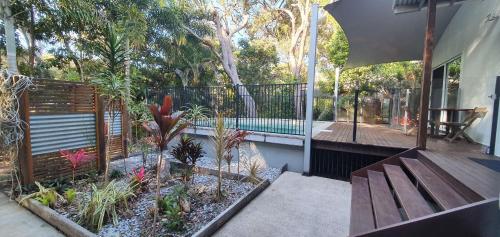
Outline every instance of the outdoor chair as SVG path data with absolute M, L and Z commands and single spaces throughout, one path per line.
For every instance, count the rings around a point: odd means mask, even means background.
M 477 119 L 483 119 L 487 112 L 487 108 L 483 107 L 475 107 L 471 113 L 466 116 L 462 122 L 441 122 L 442 125 L 446 125 L 451 131 L 445 138 L 446 141 L 452 142 L 458 138 L 458 137 L 462 137 L 468 141 L 469 142 L 474 142 L 473 139 L 468 136 L 465 132 L 465 130 L 471 126 Z

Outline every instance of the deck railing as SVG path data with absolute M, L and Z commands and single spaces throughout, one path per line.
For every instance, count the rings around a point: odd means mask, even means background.
M 174 104 L 173 111 L 185 110 L 193 105 L 200 105 L 207 109 L 206 116 L 209 118 L 196 121 L 192 121 L 196 126 L 203 127 L 213 127 L 218 113 L 222 114 L 227 128 L 272 133 L 299 135 L 304 135 L 305 118 L 306 84 L 267 84 L 265 85 L 231 85 L 199 87 L 173 87 L 160 90 L 149 90 L 147 94 L 148 103 L 161 103 L 161 99 L 166 95 L 172 96 Z

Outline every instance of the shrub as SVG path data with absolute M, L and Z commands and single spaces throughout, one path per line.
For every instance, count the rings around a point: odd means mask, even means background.
M 69 204 L 73 203 L 74 199 L 75 201 L 76 195 L 77 194 L 75 189 L 71 188 L 69 189 L 67 189 L 64 193 L 64 197 L 65 197 L 68 204 Z
M 121 207 L 127 208 L 127 203 L 129 198 L 135 196 L 131 187 L 128 185 L 122 183 L 118 183 L 113 180 L 104 187 L 100 189 L 95 186 L 95 184 L 92 184 L 92 194 L 88 203 L 80 212 L 80 218 L 79 222 L 84 224 L 92 229 L 100 230 L 107 220 L 111 219 L 116 226 L 118 219 L 117 210 Z
M 57 202 L 58 198 L 65 200 L 62 196 L 58 194 L 54 188 L 46 188 L 39 183 L 40 182 L 35 182 L 36 186 L 37 186 L 39 191 L 38 191 L 26 196 L 20 201 L 21 203 L 30 198 L 32 198 L 38 201 L 44 205 L 53 208 Z
M 122 171 L 117 169 L 113 169 L 115 170 L 112 170 L 109 176 L 112 179 L 118 179 L 123 177 L 124 175 Z
M 256 157 L 253 158 L 244 159 L 246 160 L 242 163 L 244 163 L 244 167 L 248 173 L 249 178 L 250 180 L 249 181 L 255 184 L 259 183 L 262 179 L 259 177 L 263 170 L 265 166 L 265 162 L 260 158 Z
M 318 117 L 318 120 L 321 121 L 332 121 L 333 119 L 333 108 L 329 107 L 326 107 L 320 114 Z
M 168 220 L 165 225 L 171 230 L 178 231 L 182 230 L 184 227 L 183 208 L 181 202 L 187 199 L 187 192 L 185 187 L 181 185 L 173 187 L 173 192 L 167 195 L 161 200 L 159 204 L 162 214 L 165 215 Z
M 133 187 L 134 190 L 139 190 L 143 188 L 145 179 L 145 171 L 144 167 L 140 167 L 142 168 L 138 171 L 136 170 L 132 170 L 131 182 L 130 186 Z

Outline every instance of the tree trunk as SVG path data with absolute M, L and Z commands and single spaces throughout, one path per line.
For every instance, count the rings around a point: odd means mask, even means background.
M 131 72 L 130 65 L 131 65 L 130 52 L 130 41 L 128 37 L 126 38 L 125 47 L 126 55 L 124 65 L 125 63 L 125 107 L 128 109 L 129 107 L 129 102 L 131 99 L 131 80 L 130 76 Z M 128 142 L 129 145 L 131 140 L 132 142 L 132 135 L 130 131 L 132 131 L 132 124 L 130 119 L 127 119 L 127 124 L 128 130 L 127 128 L 128 133 L 126 135 Z M 127 111 L 128 114 L 128 110 Z
M 221 22 L 219 15 L 215 13 L 214 19 L 216 27 L 216 35 L 219 41 L 222 53 L 221 57 L 222 59 L 223 68 L 230 78 L 233 85 L 237 86 L 239 95 L 243 98 L 243 101 L 245 105 L 246 115 L 249 117 L 257 117 L 256 107 L 255 102 L 253 98 L 250 94 L 245 86 L 243 86 L 238 74 L 237 70 L 237 66 L 235 62 L 232 47 L 231 38 L 228 29 L 225 29 Z
M 67 39 L 63 39 L 63 42 L 70 58 L 73 62 L 74 63 L 78 73 L 81 81 L 83 82 L 84 81 L 83 74 L 83 70 L 79 61 L 78 60 L 78 59 L 74 53 L 71 49 Z
M 34 15 L 34 7 L 35 6 L 31 5 L 30 12 L 30 29 L 29 27 L 30 35 L 30 46 L 29 63 L 31 76 L 33 76 L 35 72 L 35 58 L 36 48 L 34 26 L 35 22 Z
M 17 61 L 16 47 L 15 36 L 15 22 L 12 16 L 10 8 L 9 0 L 2 0 L 3 14 L 3 18 L 5 31 L 7 58 L 8 72 L 11 74 L 18 74 Z

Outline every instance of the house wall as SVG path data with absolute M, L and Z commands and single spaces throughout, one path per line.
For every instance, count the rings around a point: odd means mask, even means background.
M 478 106 L 485 106 L 489 109 L 486 117 L 480 121 L 476 121 L 467 133 L 476 141 L 484 145 L 489 146 L 492 121 L 493 99 L 488 96 L 494 94 L 495 82 L 495 78 L 500 75 L 500 19 L 487 21 L 488 14 L 500 16 L 500 1 L 496 0 L 472 0 L 464 2 L 449 24 L 447 28 L 439 40 L 434 50 L 433 67 L 437 67 L 458 56 L 462 56 L 462 62 L 460 88 L 460 97 L 459 106 L 465 108 L 472 108 Z M 498 153 L 495 155 L 500 155 L 500 149 L 496 149 Z

